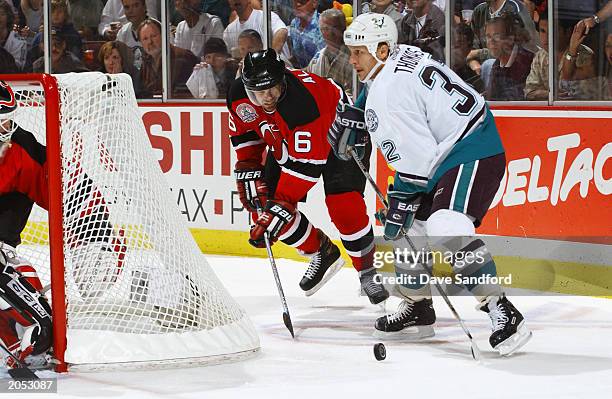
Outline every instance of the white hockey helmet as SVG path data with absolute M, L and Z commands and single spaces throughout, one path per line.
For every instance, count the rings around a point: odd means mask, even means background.
M 388 15 L 376 13 L 366 13 L 356 17 L 348 28 L 344 31 L 344 41 L 346 46 L 367 46 L 368 52 L 378 59 L 376 53 L 379 43 L 386 43 L 392 51 L 397 44 L 398 37 L 398 33 L 396 25 L 393 19 Z

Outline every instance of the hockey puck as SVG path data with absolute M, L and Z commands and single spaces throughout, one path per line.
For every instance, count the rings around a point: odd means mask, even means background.
M 378 343 L 374 345 L 373 349 L 375 358 L 379 361 L 386 359 L 386 349 L 383 343 Z

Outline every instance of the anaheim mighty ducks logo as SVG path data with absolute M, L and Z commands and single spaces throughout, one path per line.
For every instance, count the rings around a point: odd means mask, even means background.
M 384 18 L 372 18 L 373 23 L 379 28 L 382 29 L 384 24 Z

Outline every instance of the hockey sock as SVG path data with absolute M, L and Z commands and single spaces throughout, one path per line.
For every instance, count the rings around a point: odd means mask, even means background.
M 367 212 L 366 206 L 362 195 L 355 191 L 345 193 L 326 195 L 326 203 L 328 212 L 332 221 L 339 231 L 342 243 L 352 261 L 354 268 L 358 271 L 371 268 L 373 265 L 375 248 L 373 230 Z

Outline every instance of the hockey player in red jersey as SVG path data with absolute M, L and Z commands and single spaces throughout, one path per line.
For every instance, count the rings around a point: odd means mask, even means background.
M 327 141 L 327 134 L 331 126 L 340 122 L 336 118 L 336 106 L 350 102 L 342 88 L 330 80 L 300 70 L 288 70 L 272 49 L 247 54 L 245 58 L 242 76 L 233 83 L 227 97 L 227 105 L 230 112 L 231 141 L 238 159 L 234 170 L 241 202 L 254 215 L 255 223 L 250 232 L 249 242 L 256 247 L 265 247 L 264 234 L 269 233 L 272 242 L 279 240 L 298 249 L 300 253 L 310 258 L 310 263 L 300 283 L 307 296 L 313 294 L 341 268 L 343 263 L 338 248 L 325 233 L 313 226 L 296 207 L 322 175 L 326 197 L 325 201 L 330 218 L 340 232 L 342 242 L 359 274 L 362 289 L 374 304 L 384 301 L 389 295 L 383 286 L 373 283 L 376 270 L 373 266 L 374 242 L 372 229 L 363 197 L 365 179 L 353 161 L 342 161 L 335 157 Z M 368 162 L 371 148 L 368 144 L 364 149 L 364 162 Z M 264 151 L 268 150 L 264 166 Z

